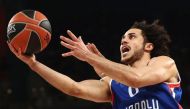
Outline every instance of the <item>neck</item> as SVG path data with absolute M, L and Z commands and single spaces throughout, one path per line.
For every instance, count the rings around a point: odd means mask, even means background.
M 138 60 L 131 64 L 130 65 L 131 67 L 135 67 L 135 68 L 147 66 L 150 60 L 150 54 L 148 53 L 144 53 L 144 55 Z

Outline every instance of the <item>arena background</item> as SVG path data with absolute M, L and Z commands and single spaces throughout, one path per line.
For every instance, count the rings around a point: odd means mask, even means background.
M 180 0 L 165 0 L 161 1 L 149 0 L 106 0 L 0 0 L 0 109 L 111 109 L 111 105 L 108 103 L 96 103 L 69 96 L 62 93 L 50 85 L 38 75 L 33 72 L 23 63 L 16 58 L 9 50 L 6 43 L 6 31 L 8 22 L 13 15 L 21 10 L 30 9 L 37 10 L 45 14 L 48 18 L 52 26 L 53 32 L 51 42 L 45 50 L 37 55 L 37 59 L 46 65 L 54 69 L 67 75 L 77 81 L 80 81 L 86 79 L 100 79 L 95 73 L 91 66 L 72 57 L 64 58 L 61 57 L 61 53 L 69 50 L 60 45 L 59 37 L 61 34 L 66 35 L 66 30 L 69 29 L 78 35 L 82 35 L 84 42 L 94 42 L 100 50 L 108 59 L 119 62 L 120 56 L 119 48 L 121 36 L 137 19 L 139 21 L 144 19 L 150 22 L 156 19 L 160 19 L 167 29 L 172 39 L 171 52 L 172 58 L 174 58 L 178 67 L 182 80 L 183 95 L 181 103 L 184 109 L 190 109 L 190 80 L 189 82 L 190 74 L 190 58 L 189 60 L 190 53 L 189 44 L 190 40 L 189 36 L 190 14 L 190 4 L 188 1 Z

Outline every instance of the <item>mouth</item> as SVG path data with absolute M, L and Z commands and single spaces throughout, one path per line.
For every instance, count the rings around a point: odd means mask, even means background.
M 123 54 L 124 53 L 128 53 L 130 50 L 131 49 L 130 46 L 126 45 L 123 45 L 121 50 Z

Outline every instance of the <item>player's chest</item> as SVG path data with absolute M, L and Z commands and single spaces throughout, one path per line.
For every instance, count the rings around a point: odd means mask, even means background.
M 140 88 L 134 88 L 120 84 L 115 90 L 115 95 L 117 98 L 118 99 L 125 101 L 131 100 L 142 99 L 144 98 L 145 99 L 151 96 L 155 96 L 154 95 L 156 92 L 156 90 L 148 87 Z

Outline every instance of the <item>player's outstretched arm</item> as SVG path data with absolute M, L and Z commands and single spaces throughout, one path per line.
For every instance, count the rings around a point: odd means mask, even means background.
M 113 79 L 117 80 L 117 81 L 132 87 L 137 88 L 146 86 L 153 85 L 163 82 L 177 82 L 178 75 L 178 71 L 175 64 L 174 60 L 166 56 L 161 56 L 153 58 L 151 61 L 150 61 L 148 66 L 143 67 L 139 68 L 135 68 L 121 64 L 113 62 L 109 60 L 102 58 L 100 58 L 96 57 L 96 59 L 92 58 L 89 58 L 88 63 L 89 63 L 94 67 L 98 69 L 99 71 L 103 72 L 107 75 Z
M 17 52 L 10 44 L 8 44 L 10 49 L 16 56 L 18 58 L 28 65 L 29 67 L 43 78 L 49 83 L 56 88 L 66 94 L 80 98 L 97 102 L 108 102 L 111 100 L 111 96 L 108 82 L 111 80 L 105 78 L 101 81 L 97 80 L 87 80 L 79 82 L 77 82 L 73 80 L 67 76 L 55 71 L 52 69 L 39 62 L 36 60 L 34 55 L 28 56 L 22 54 L 20 48 Z
M 134 87 L 140 87 L 157 84 L 163 82 L 169 82 L 172 78 L 176 80 L 177 74 L 177 68 L 176 68 L 174 60 L 168 57 L 164 56 L 157 57 L 151 60 L 149 65 L 145 67 L 139 68 L 132 68 L 132 67 L 117 63 L 104 58 L 96 55 L 95 53 L 90 52 L 90 51 L 85 45 L 81 38 L 78 39 L 71 31 L 67 31 L 68 35 L 72 38 L 70 40 L 69 38 L 62 36 L 60 37 L 62 41 L 61 42 L 62 45 L 67 48 L 71 50 L 70 52 L 64 53 L 63 54 L 64 57 L 71 56 L 73 56 L 77 58 L 82 61 L 84 61 L 88 63 L 93 66 L 93 67 L 99 71 L 104 73 L 111 78 L 129 86 Z

